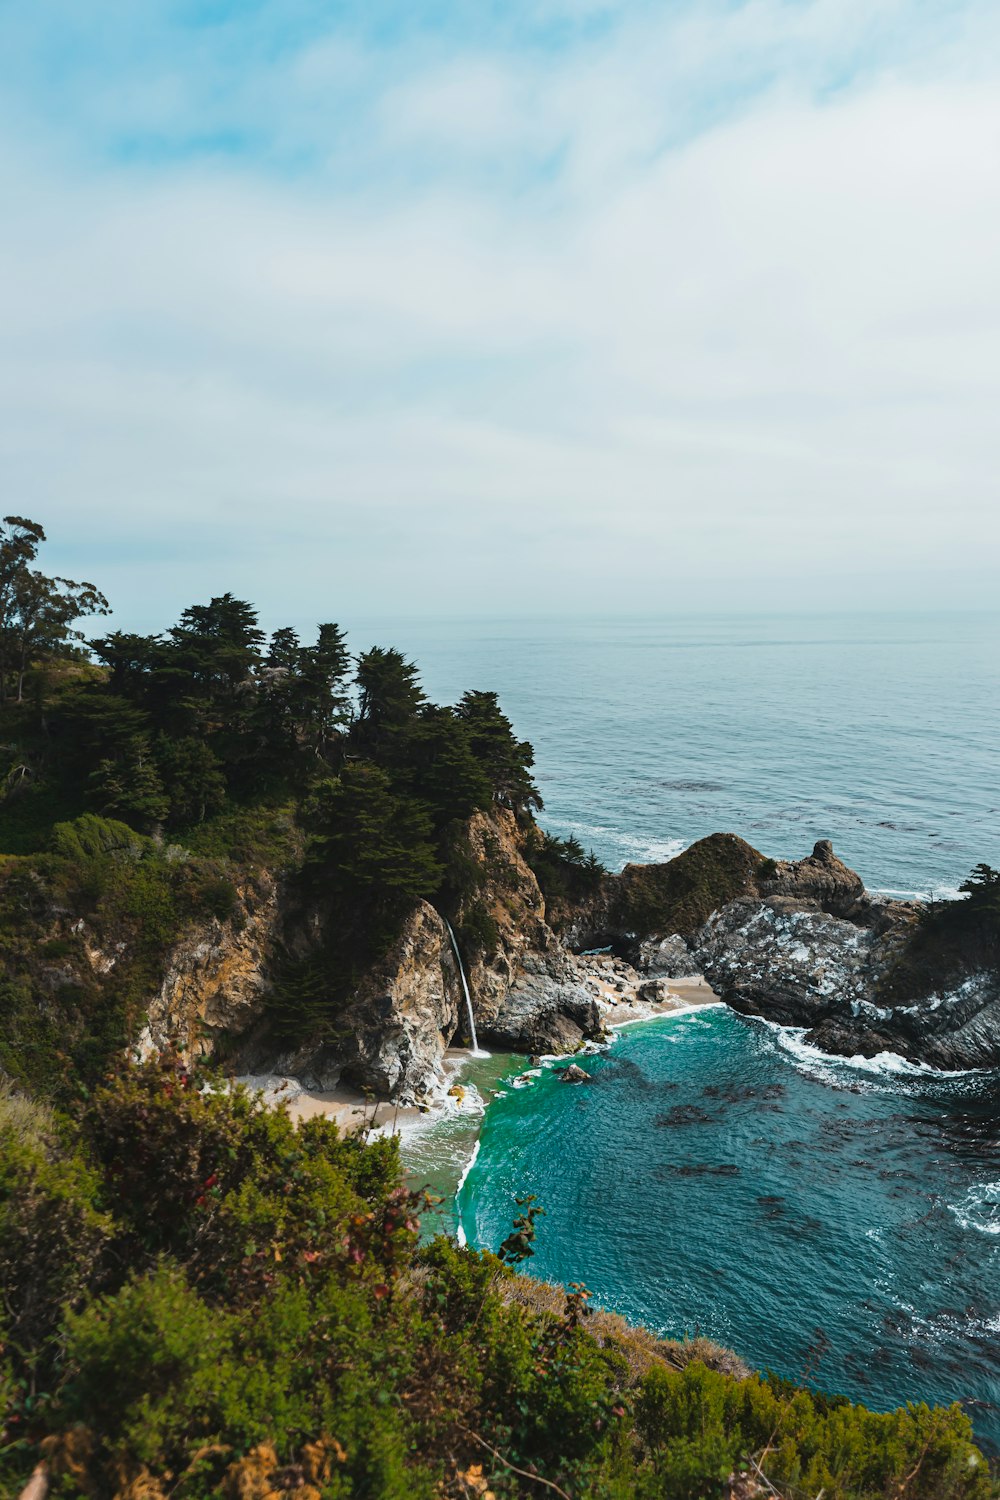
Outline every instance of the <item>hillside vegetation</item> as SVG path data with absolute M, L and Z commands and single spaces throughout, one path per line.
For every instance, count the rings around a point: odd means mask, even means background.
M 741 1379 L 609 1321 L 589 1318 L 586 1289 L 572 1286 L 555 1308 L 514 1294 L 517 1263 L 530 1254 L 535 1216 L 528 1207 L 498 1256 L 458 1249 L 444 1238 L 419 1246 L 419 1199 L 401 1186 L 394 1142 L 342 1136 L 324 1119 L 298 1126 L 241 1092 L 221 1093 L 168 1059 L 112 1077 L 70 1119 L 8 1094 L 0 1103 L 0 1274 L 6 1294 L 0 1386 L 6 1411 L 0 1449 L 0 1488 L 12 1496 L 40 1463 L 56 1495 L 129 1500 L 273 1500 L 290 1490 L 307 1500 L 433 1500 L 437 1497 L 544 1495 L 675 1500 L 780 1494 L 787 1500 L 905 1497 L 909 1500 L 984 1500 L 995 1492 L 962 1411 L 915 1406 L 882 1416 L 757 1376 Z
M 495 937 L 461 833 L 475 811 L 500 807 L 519 820 L 526 853 L 553 901 L 592 900 L 604 873 L 580 848 L 535 829 L 531 747 L 517 739 L 492 692 L 469 691 L 452 707 L 428 702 L 411 662 L 387 647 L 351 655 L 337 625 L 323 624 L 310 644 L 284 628 L 265 638 L 252 606 L 226 593 L 189 609 L 163 635 L 106 634 L 84 649 L 74 622 L 108 608 L 95 586 L 46 577 L 33 566 L 45 535 L 35 522 L 8 516 L 0 530 L 0 1496 L 102 1500 L 347 1500 L 449 1500 L 558 1495 L 564 1500 L 758 1500 L 983 1500 L 996 1492 L 963 1412 L 916 1405 L 884 1415 L 745 1372 L 710 1347 L 673 1345 L 590 1310 L 586 1288 L 541 1289 L 516 1269 L 530 1256 L 539 1206 L 527 1201 L 497 1255 L 419 1239 L 423 1199 L 402 1184 L 395 1142 L 343 1134 L 322 1118 L 301 1125 L 168 1053 L 141 1065 L 127 1061 L 174 944 L 187 931 L 241 921 L 266 883 L 284 882 L 307 910 L 322 908 L 322 940 L 305 962 L 287 954 L 271 996 L 269 1023 L 288 1040 L 330 1019 L 421 898 L 457 920 L 465 948 L 483 952 Z M 760 856 L 727 837 L 675 867 L 634 881 L 628 914 L 635 924 L 700 920 L 707 904 L 755 877 Z
M 459 935 L 472 952 L 490 942 L 491 925 L 474 900 L 482 873 L 462 854 L 462 830 L 476 809 L 508 808 L 527 824 L 541 802 L 531 777 L 532 747 L 517 739 L 493 692 L 469 691 L 452 707 L 427 700 L 414 665 L 393 649 L 376 647 L 352 657 L 340 627 L 328 622 L 307 645 L 286 627 L 266 637 L 250 604 L 225 594 L 184 611 L 177 625 L 154 637 L 116 631 L 93 640 L 86 654 L 69 622 L 72 610 L 106 611 L 106 601 L 90 586 L 48 580 L 56 601 L 45 629 L 18 623 L 42 585 L 31 566 L 45 533 L 34 523 L 10 516 L 0 532 L 0 997 L 6 1020 L 0 1039 L 0 1066 L 35 1089 L 64 1095 L 80 1081 L 90 1084 L 138 1032 L 172 944 L 192 925 L 239 914 L 237 894 L 262 871 L 290 882 L 300 902 L 322 901 L 322 943 L 306 960 L 279 964 L 270 1021 L 284 1044 L 323 1030 L 362 976 L 390 946 L 408 912 L 423 897 L 466 926 Z

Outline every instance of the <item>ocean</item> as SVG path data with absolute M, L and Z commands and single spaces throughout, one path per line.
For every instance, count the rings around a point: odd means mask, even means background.
M 883 1408 L 907 1400 L 964 1400 L 983 1444 L 1000 1451 L 1000 1075 L 933 1075 L 890 1061 L 861 1067 L 813 1052 L 797 1032 L 738 1017 L 721 1007 L 628 1028 L 589 1065 L 594 1083 L 570 1089 L 547 1070 L 515 1087 L 525 1063 L 503 1057 L 471 1063 L 468 1076 L 491 1103 L 482 1118 L 441 1121 L 408 1139 L 404 1152 L 414 1176 L 442 1192 L 442 1223 L 493 1249 L 509 1230 L 517 1195 L 536 1193 L 546 1209 L 530 1271 L 554 1281 L 586 1281 L 597 1301 L 668 1335 L 702 1333 L 736 1349 L 749 1362 Z M 533 743 L 546 829 L 574 835 L 614 870 L 630 860 L 663 860 L 714 830 L 738 833 L 771 857 L 798 858 L 824 837 L 872 890 L 949 898 L 976 862 L 1000 863 L 1000 614 L 723 617 L 356 623 L 352 646 L 396 645 L 418 662 L 429 696 L 448 703 L 469 687 L 496 690 L 518 733 Z
M 436 702 L 454 702 L 466 688 L 496 690 L 517 732 L 535 747 L 537 780 L 546 805 L 540 820 L 553 833 L 576 836 L 614 870 L 628 862 L 667 859 L 693 840 L 716 831 L 737 832 L 771 857 L 800 858 L 824 837 L 873 890 L 948 895 L 980 859 L 1000 865 L 1000 613 L 959 615 L 731 616 L 499 621 L 358 621 L 348 632 L 353 648 L 394 644 L 419 664 L 425 689 Z

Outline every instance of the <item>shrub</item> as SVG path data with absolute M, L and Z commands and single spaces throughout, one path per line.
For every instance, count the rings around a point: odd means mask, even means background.
M 167 1500 L 246 1500 L 294 1489 L 304 1500 L 454 1500 L 491 1491 L 499 1500 L 559 1491 L 582 1500 L 720 1500 L 730 1471 L 763 1472 L 784 1500 L 886 1500 L 986 1500 L 994 1491 L 963 1414 L 918 1406 L 882 1415 L 755 1376 L 743 1379 L 694 1363 L 668 1369 L 653 1338 L 637 1363 L 606 1320 L 592 1319 L 584 1287 L 540 1298 L 509 1294 L 521 1279 L 494 1255 L 459 1248 L 443 1238 L 418 1247 L 417 1201 L 400 1183 L 395 1142 L 342 1135 L 323 1118 L 299 1126 L 241 1090 L 221 1092 L 167 1060 L 121 1071 L 79 1108 L 74 1122 L 0 1092 L 0 1266 L 9 1318 L 0 1378 L 5 1434 L 0 1447 L 0 1493 L 17 1493 L 41 1455 L 63 1500 Z

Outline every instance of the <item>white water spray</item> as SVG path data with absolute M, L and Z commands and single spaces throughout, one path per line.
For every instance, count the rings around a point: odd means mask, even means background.
M 471 998 L 464 967 L 454 931 L 449 921 L 445 920 L 446 924 L 457 963 L 466 1004 L 471 1044 L 470 1050 L 474 1056 L 489 1056 L 479 1049 Z

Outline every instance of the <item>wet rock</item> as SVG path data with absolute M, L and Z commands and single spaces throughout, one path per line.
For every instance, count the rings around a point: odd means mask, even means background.
M 570 1063 L 566 1068 L 560 1070 L 561 1082 L 577 1084 L 591 1081 L 591 1075 L 574 1063 Z

